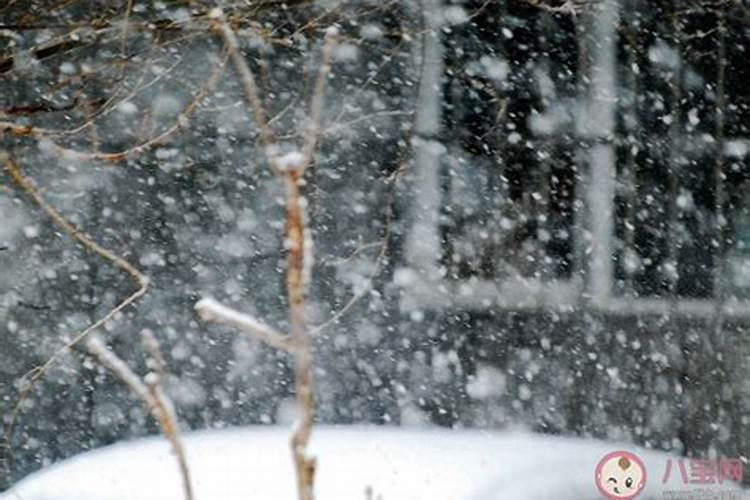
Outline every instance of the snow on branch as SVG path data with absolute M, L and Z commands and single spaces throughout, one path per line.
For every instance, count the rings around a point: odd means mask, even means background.
M 286 189 L 286 232 L 284 236 L 284 245 L 286 252 L 286 283 L 289 306 L 290 334 L 283 335 L 256 318 L 236 311 L 209 298 L 202 299 L 194 307 L 203 319 L 228 324 L 271 346 L 292 354 L 294 358 L 296 399 L 299 412 L 299 421 L 295 427 L 291 442 L 297 480 L 298 500 L 313 500 L 316 460 L 306 452 L 314 421 L 313 355 L 305 308 L 306 296 L 313 264 L 313 242 L 307 214 L 307 202 L 304 192 L 306 170 L 312 164 L 319 141 L 326 87 L 339 30 L 332 26 L 327 30 L 317 77 L 310 105 L 309 119 L 302 133 L 303 139 L 301 150 L 281 155 L 261 98 L 256 79 L 241 51 L 237 37 L 220 8 L 214 8 L 209 15 L 214 24 L 214 30 L 220 34 L 233 65 L 260 133 L 260 141 L 272 169 L 283 178 Z
M 159 425 L 164 435 L 170 443 L 178 463 L 183 483 L 183 489 L 186 500 L 193 500 L 194 498 L 186 454 L 180 433 L 176 415 L 173 405 L 163 390 L 161 384 L 161 376 L 156 372 L 150 373 L 142 379 L 119 357 L 112 351 L 96 336 L 92 336 L 85 343 L 86 350 L 96 358 L 98 362 L 114 373 L 121 381 L 125 383 L 134 395 L 144 402 L 147 408 Z M 149 332 L 144 332 L 143 341 L 152 358 L 151 363 L 156 362 L 161 370 L 163 359 L 155 337 Z
M 149 406 L 153 405 L 149 391 L 147 387 L 135 373 L 129 368 L 127 364 L 112 351 L 108 349 L 98 337 L 90 337 L 85 343 L 86 349 L 104 366 L 109 369 L 140 399 L 146 402 Z
M 195 309 L 201 318 L 207 321 L 211 321 L 226 324 L 234 327 L 253 338 L 262 342 L 272 347 L 291 353 L 294 349 L 294 344 L 290 338 L 282 334 L 254 317 L 223 305 L 214 299 L 210 298 L 203 298 L 195 304 Z

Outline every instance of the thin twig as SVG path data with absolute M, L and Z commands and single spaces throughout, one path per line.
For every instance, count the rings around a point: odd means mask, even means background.
M 551 5 L 544 0 L 522 0 L 531 5 L 550 13 L 563 14 L 568 14 L 574 17 L 582 12 L 586 8 L 593 6 L 602 1 L 608 1 L 606 0 L 567 0 L 563 3 L 557 6 Z
M 157 406 L 152 410 L 154 416 L 158 421 L 163 433 L 169 441 L 175 454 L 179 466 L 186 500 L 193 500 L 194 496 L 186 453 L 179 429 L 176 415 L 173 405 L 164 392 L 160 383 L 147 375 L 146 380 L 150 395 Z
M 277 153 L 272 149 L 275 144 L 272 130 L 269 125 L 264 108 L 253 73 L 242 55 L 236 35 L 227 22 L 221 9 L 215 8 L 209 15 L 216 20 L 217 28 L 223 39 L 230 57 L 238 74 L 246 98 L 251 106 L 254 118 L 260 132 L 260 140 L 271 162 Z
M 127 58 L 127 44 L 128 30 L 130 22 L 130 17 L 133 7 L 134 0 L 127 0 L 126 9 L 122 27 L 121 40 L 121 51 L 123 63 Z
M 144 329 L 141 333 L 141 338 L 144 345 L 150 356 L 148 360 L 149 368 L 155 371 L 162 380 L 166 374 L 166 364 L 157 340 L 152 331 L 148 329 Z
M 38 138 L 45 137 L 58 137 L 75 135 L 87 129 L 91 125 L 91 121 L 100 119 L 117 109 L 117 104 L 133 99 L 136 95 L 153 86 L 175 70 L 181 62 L 179 60 L 144 84 L 144 79 L 149 70 L 142 70 L 131 91 L 120 97 L 125 91 L 125 86 L 123 82 L 119 83 L 112 94 L 102 102 L 97 102 L 97 110 L 92 118 L 87 118 L 83 123 L 79 123 L 69 128 L 57 130 L 31 126 L 19 125 L 12 122 L 0 121 L 0 132 L 9 133 L 20 136 L 30 136 Z M 8 114 L 3 110 L 0 114 L 0 119 Z M 66 109 L 59 109 L 56 111 L 63 111 Z
M 118 152 L 107 153 L 103 152 L 83 152 L 64 147 L 52 141 L 48 143 L 51 149 L 68 158 L 80 160 L 95 160 L 113 162 L 120 161 L 130 156 L 139 154 L 164 143 L 176 133 L 187 126 L 190 118 L 195 112 L 201 103 L 217 85 L 223 73 L 228 56 L 225 54 L 217 64 L 208 79 L 195 95 L 189 104 L 185 107 L 172 125 L 158 135 L 139 144 Z M 19 136 L 29 136 L 39 139 L 54 135 L 56 133 L 48 129 L 23 125 L 18 125 L 11 122 L 0 121 L 0 133 L 9 133 Z
M 325 42 L 322 53 L 320 66 L 310 106 L 310 120 L 307 126 L 302 153 L 303 157 L 302 161 L 303 168 L 307 168 L 312 163 L 313 157 L 321 131 L 321 124 L 324 98 L 327 81 L 331 68 L 332 55 L 338 39 L 338 30 L 334 25 L 327 29 Z
M 350 254 L 345 257 L 334 258 L 326 259 L 323 263 L 327 265 L 334 266 L 340 266 L 352 261 L 356 257 L 370 249 L 374 248 L 378 248 L 382 247 L 383 241 L 375 241 L 369 243 L 359 244 Z
M 388 197 L 385 229 L 382 241 L 369 244 L 365 246 L 375 245 L 379 245 L 380 249 L 374 263 L 374 267 L 368 278 L 367 285 L 362 288 L 359 292 L 354 294 L 347 303 L 327 320 L 313 328 L 309 333 L 314 336 L 317 335 L 323 330 L 336 322 L 354 306 L 358 302 L 369 293 L 370 293 L 373 287 L 373 281 L 379 272 L 381 266 L 389 247 L 391 235 L 391 227 L 393 216 L 393 207 L 394 197 L 392 191 Z M 352 258 L 357 252 L 356 250 L 347 260 Z M 363 247 L 359 247 L 358 251 L 361 251 Z
M 146 328 L 142 333 L 142 340 L 150 356 L 149 363 L 155 366 L 155 372 L 148 374 L 144 379 L 151 395 L 156 404 L 157 411 L 154 415 L 159 422 L 163 432 L 171 444 L 177 458 L 181 474 L 186 500 L 193 500 L 193 494 L 187 458 L 180 432 L 177 417 L 172 402 L 164 392 L 162 383 L 166 374 L 166 364 L 157 340 L 153 333 Z
M 99 319 L 77 334 L 51 355 L 43 364 L 36 367 L 29 372 L 22 378 L 23 382 L 19 390 L 19 397 L 11 413 L 5 432 L 6 449 L 10 449 L 14 431 L 15 423 L 25 401 L 33 388 L 43 377 L 54 363 L 65 353 L 85 338 L 92 332 L 105 324 L 115 316 L 146 293 L 149 285 L 147 277 L 127 261 L 101 246 L 71 224 L 53 207 L 46 201 L 27 178 L 23 174 L 13 159 L 9 157 L 0 158 L 0 162 L 4 162 L 6 169 L 14 182 L 26 192 L 34 201 L 57 225 L 88 250 L 102 258 L 131 276 L 138 288 Z

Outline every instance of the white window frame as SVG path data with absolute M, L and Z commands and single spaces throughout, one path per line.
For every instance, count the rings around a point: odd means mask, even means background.
M 580 201 L 585 207 L 582 218 L 574 225 L 585 230 L 574 237 L 580 242 L 587 242 L 588 247 L 580 252 L 579 267 L 570 279 L 511 278 L 497 281 L 474 278 L 459 280 L 447 279 L 439 261 L 441 252 L 439 225 L 441 202 L 439 165 L 445 150 L 435 139 L 440 131 L 442 97 L 441 92 L 444 67 L 439 11 L 441 0 L 428 0 L 424 13 L 426 22 L 431 29 L 423 38 L 423 71 L 417 104 L 416 136 L 415 140 L 416 158 L 410 178 L 412 199 L 408 219 L 409 229 L 405 243 L 405 258 L 407 266 L 396 278 L 402 288 L 401 307 L 404 311 L 457 309 L 470 311 L 551 309 L 562 312 L 571 312 L 583 305 L 613 315 L 672 314 L 689 317 L 711 317 L 720 312 L 727 318 L 750 318 L 750 300 L 738 299 L 702 299 L 621 297 L 614 294 L 614 260 L 615 151 L 612 141 L 615 135 L 616 85 L 616 51 L 619 2 L 604 2 L 592 17 L 589 31 L 591 58 L 587 103 L 578 123 L 578 135 L 591 143 L 586 153 L 589 169 Z

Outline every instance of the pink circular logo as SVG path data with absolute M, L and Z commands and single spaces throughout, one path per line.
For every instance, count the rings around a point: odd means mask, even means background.
M 642 461 L 635 454 L 625 451 L 614 451 L 604 456 L 597 465 L 595 473 L 595 482 L 600 492 L 609 500 L 626 500 L 635 498 L 643 489 L 646 483 L 647 475 L 646 469 Z

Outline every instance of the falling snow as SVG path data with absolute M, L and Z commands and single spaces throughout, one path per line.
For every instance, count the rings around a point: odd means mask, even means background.
M 449 477 L 465 477 L 452 499 L 529 498 L 568 484 L 580 499 L 597 497 L 591 456 L 572 477 L 552 463 L 549 477 L 510 484 L 502 471 L 465 471 L 474 461 L 435 455 L 430 433 L 460 448 L 466 437 L 488 431 L 502 448 L 521 432 L 525 444 L 497 455 L 529 467 L 544 455 L 531 447 L 558 435 L 598 453 L 619 445 L 659 457 L 750 458 L 750 336 L 750 110 L 747 2 L 612 0 L 458 0 L 233 2 L 219 9 L 213 2 L 46 2 L 31 0 L 0 6 L 0 415 L 0 492 L 35 472 L 57 474 L 51 464 L 106 445 L 159 434 L 152 409 L 85 345 L 92 334 L 130 370 L 146 395 L 161 391 L 174 407 L 180 429 L 216 436 L 236 427 L 287 447 L 266 453 L 290 460 L 265 472 L 264 487 L 294 489 L 291 459 L 283 432 L 298 424 L 299 329 L 311 343 L 316 443 L 365 457 L 379 474 L 401 474 L 403 489 L 388 482 L 369 485 L 361 470 L 346 483 L 361 499 L 432 498 L 451 484 L 408 482 L 437 466 Z M 207 296 L 255 334 L 199 316 L 194 306 Z M 319 454 L 320 499 L 332 490 L 336 454 Z M 293 315 L 297 279 L 303 280 L 304 322 Z M 180 484 L 172 473 L 148 477 L 166 492 Z M 377 467 L 374 440 L 390 442 Z M 327 425 L 361 430 L 345 440 Z M 211 463 L 200 462 L 193 479 L 210 476 Z M 391 432 L 404 434 L 408 447 L 393 444 Z M 654 488 L 662 471 L 648 471 Z

